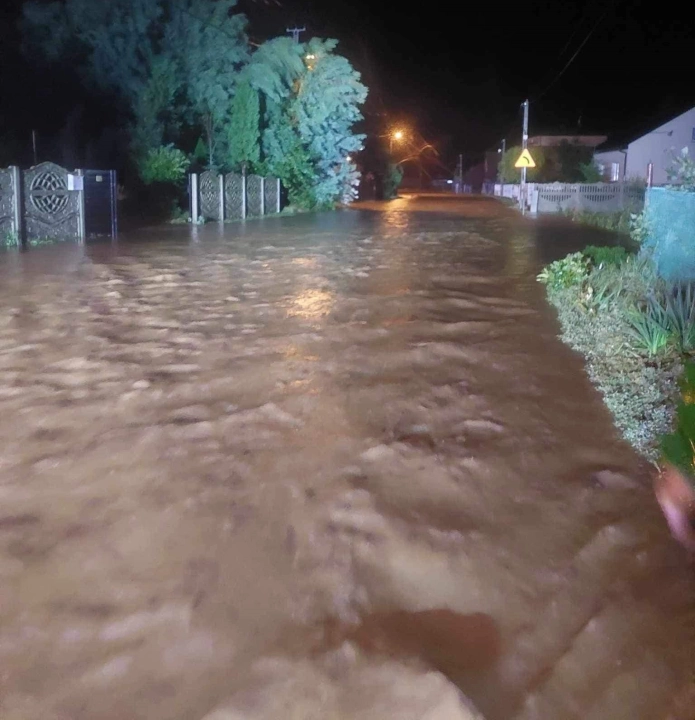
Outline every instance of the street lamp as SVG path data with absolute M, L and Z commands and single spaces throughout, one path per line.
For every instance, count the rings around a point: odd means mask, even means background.
M 395 130 L 390 136 L 390 154 L 393 150 L 393 144 L 394 140 L 400 142 L 404 137 L 404 132 L 401 130 Z

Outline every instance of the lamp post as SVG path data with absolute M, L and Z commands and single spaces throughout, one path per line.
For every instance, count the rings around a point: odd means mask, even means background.
M 397 130 L 390 134 L 390 142 L 389 151 L 391 155 L 393 151 L 393 144 L 394 140 L 400 142 L 404 137 L 404 132 L 401 130 Z

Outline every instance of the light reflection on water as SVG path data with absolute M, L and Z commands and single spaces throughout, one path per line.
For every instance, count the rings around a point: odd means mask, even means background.
M 287 311 L 288 317 L 298 317 L 306 319 L 316 319 L 329 314 L 335 302 L 335 294 L 327 290 L 321 289 L 308 289 L 298 293 L 290 301 L 291 305 Z

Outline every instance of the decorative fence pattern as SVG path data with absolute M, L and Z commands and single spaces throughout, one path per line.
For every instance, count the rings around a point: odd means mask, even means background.
M 639 212 L 644 205 L 645 192 L 643 188 L 625 183 L 567 184 L 557 183 L 547 184 L 527 183 L 527 206 L 531 212 L 546 213 L 555 213 L 572 210 L 605 213 L 619 212 L 628 209 Z M 519 184 L 494 184 L 494 195 L 519 200 L 520 188 Z
M 625 209 L 641 210 L 644 204 L 645 191 L 641 188 L 623 183 L 571 184 L 564 184 L 556 183 L 537 185 L 538 201 L 536 211 L 540 213 L 549 213 L 567 210 L 581 210 L 602 213 L 619 212 Z
M 247 217 L 258 217 L 264 215 L 264 178 L 257 175 L 250 175 L 246 177 L 247 197 Z
M 84 234 L 81 228 L 83 224 L 83 196 L 81 190 L 69 190 L 68 186 L 70 173 L 60 166 L 47 162 L 31 168 L 23 174 L 23 206 L 25 233 L 30 238 L 65 239 L 80 239 Z
M 44 162 L 23 172 L 17 166 L 0 170 L 0 234 L 16 234 L 20 242 L 46 239 L 75 240 L 83 241 L 85 237 L 85 212 L 82 170 L 71 172 L 53 163 Z
M 235 174 L 228 174 L 225 178 L 224 196 L 225 218 L 232 220 L 239 220 L 246 217 L 246 188 L 245 177 Z
M 257 175 L 244 176 L 236 174 L 219 175 L 213 172 L 207 171 L 200 174 L 191 174 L 190 181 L 191 216 L 195 218 L 202 217 L 208 220 L 218 221 L 244 219 L 248 217 L 257 217 L 280 212 L 281 194 L 281 187 L 279 179 L 274 177 L 265 178 Z
M 264 179 L 264 212 L 267 214 L 277 212 L 279 212 L 280 192 L 280 184 L 278 179 L 272 176 Z
M 222 219 L 221 212 L 222 208 L 220 202 L 220 184 L 221 178 L 215 171 L 204 171 L 200 176 L 199 184 L 200 200 L 200 213 L 207 219 L 218 220 Z

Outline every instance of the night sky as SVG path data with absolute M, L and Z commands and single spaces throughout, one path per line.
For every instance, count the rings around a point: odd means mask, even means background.
M 612 144 L 619 145 L 695 104 L 695 13 L 671 11 L 672 5 L 659 6 L 645 0 L 604 0 L 566 4 L 544 0 L 527 0 L 515 11 L 502 11 L 497 3 L 417 3 L 357 0 L 239 0 L 239 8 L 251 18 L 250 36 L 258 41 L 284 33 L 286 27 L 296 24 L 308 27 L 304 36 L 336 37 L 340 42 L 339 50 L 350 58 L 370 89 L 367 130 L 397 122 L 408 123 L 427 140 L 439 146 L 448 160 L 463 152 L 468 165 L 485 150 L 497 148 L 503 136 L 510 145 L 519 141 L 521 118 L 520 105 L 526 96 L 531 98 L 530 133 L 577 132 L 608 135 Z M 25 61 L 19 58 L 15 23 L 21 0 L 2 0 L 0 7 L 0 126 L 25 132 L 33 117 L 47 132 L 52 124 L 62 124 L 65 109 L 59 99 L 75 89 L 30 73 Z M 558 74 L 593 28 L 593 32 L 567 70 L 558 78 Z M 56 113 L 45 111 L 54 102 Z

